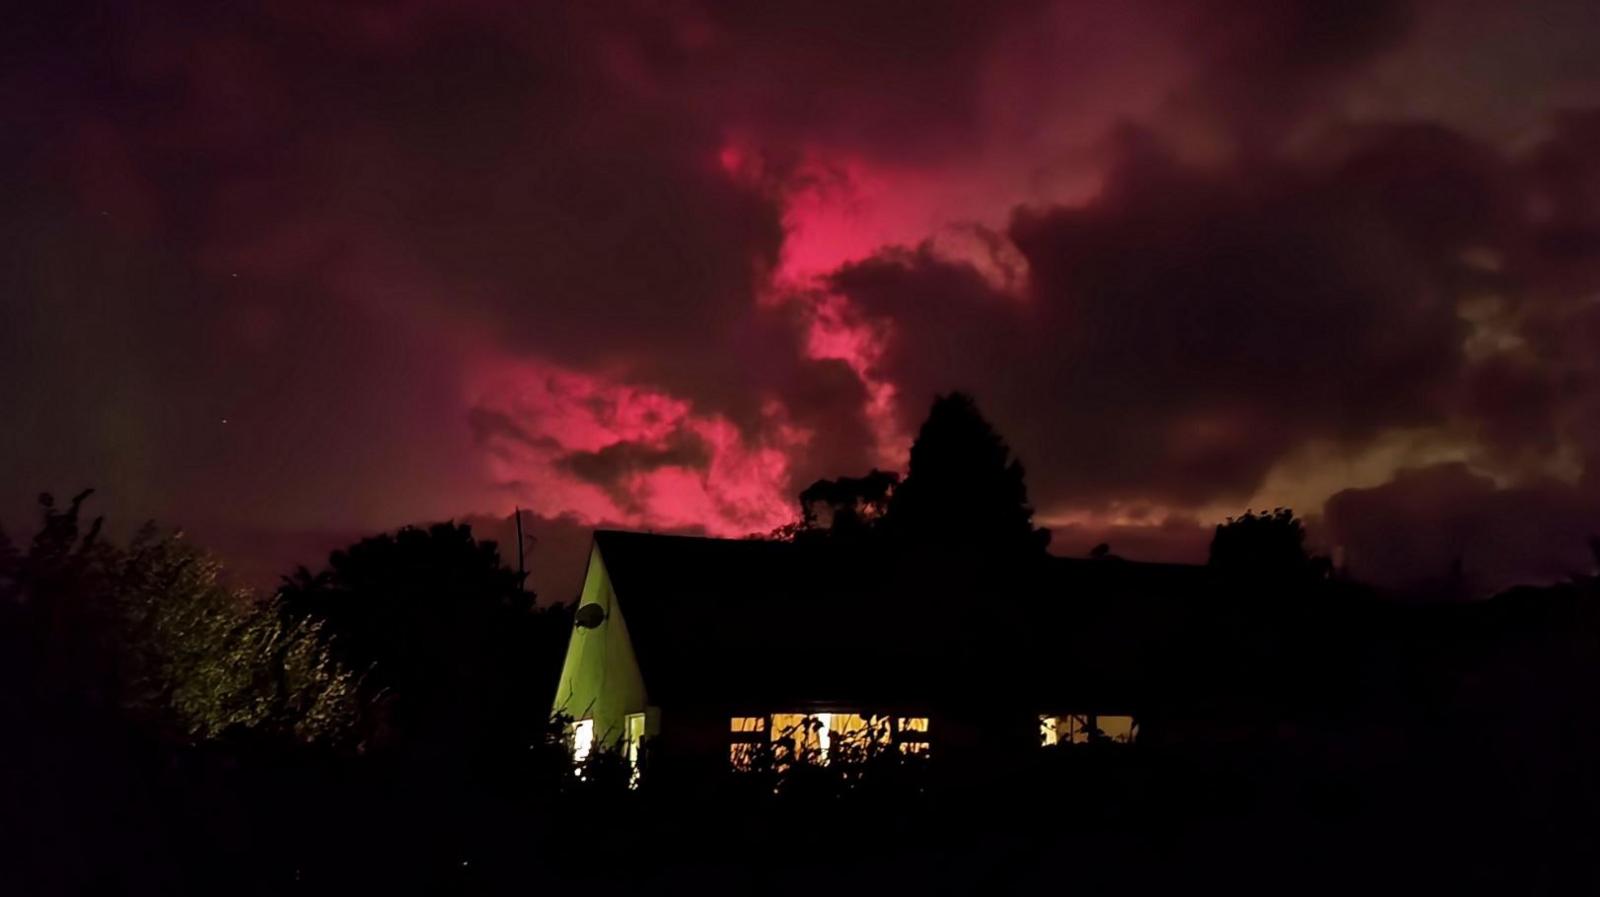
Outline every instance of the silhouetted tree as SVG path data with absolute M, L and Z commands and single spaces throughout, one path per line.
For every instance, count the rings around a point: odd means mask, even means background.
M 1580 574 L 1574 579 L 1592 588 L 1600 588 L 1600 536 L 1592 535 L 1586 540 L 1591 553 L 1592 565 L 1590 571 L 1586 574 Z
M 862 539 L 874 531 L 887 515 L 893 494 L 900 481 L 898 473 L 874 469 L 863 476 L 818 480 L 799 494 L 801 514 L 800 522 L 793 534 L 795 538 L 818 538 Z
M 363 693 L 369 712 L 367 725 L 377 744 L 399 741 L 424 750 L 525 747 L 543 726 L 570 621 L 560 610 L 537 610 L 532 595 L 519 588 L 519 574 L 502 563 L 495 542 L 474 540 L 469 526 L 443 522 L 424 529 L 411 527 L 365 539 L 330 555 L 327 568 L 315 575 L 303 567 L 285 579 L 279 594 L 287 618 L 323 626 L 337 658 L 363 675 Z
M 911 448 L 908 474 L 891 498 L 887 522 L 895 534 L 914 543 L 930 546 L 960 546 L 963 550 L 1041 553 L 1049 542 L 1050 532 L 1033 526 L 1033 510 L 1028 502 L 1023 466 L 968 395 L 957 392 L 937 397 Z
M 1229 519 L 1216 527 L 1209 554 L 1209 563 L 1214 569 L 1233 577 L 1272 583 L 1303 582 L 1325 579 L 1332 573 L 1328 558 L 1310 555 L 1305 545 L 1306 534 L 1302 521 L 1295 517 L 1291 509 L 1279 508 L 1271 512 L 1256 513 L 1249 510 L 1242 516 Z

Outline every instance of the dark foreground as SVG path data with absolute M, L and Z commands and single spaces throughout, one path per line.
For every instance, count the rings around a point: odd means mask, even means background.
M 1482 730 L 1438 731 L 1434 739 L 1386 749 L 1320 746 L 1189 750 L 1090 746 L 1065 749 L 972 786 L 928 779 L 921 790 L 898 785 L 851 794 L 618 791 L 498 773 L 443 774 L 425 758 L 397 761 L 158 747 L 137 741 L 105 742 L 91 765 L 79 751 L 33 752 L 27 767 L 7 761 L 4 889 L 11 894 L 186 894 L 871 893 L 1194 893 L 1591 893 L 1599 883 L 1596 769 L 1581 733 L 1554 733 L 1534 742 L 1484 719 Z

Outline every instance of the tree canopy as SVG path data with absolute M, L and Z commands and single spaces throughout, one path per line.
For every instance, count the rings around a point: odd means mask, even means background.
M 350 734 L 356 713 L 356 676 L 332 658 L 317 622 L 284 620 L 275 604 L 224 583 L 221 563 L 188 542 L 180 531 L 165 532 L 149 523 L 124 547 L 104 537 L 99 517 L 85 525 L 81 512 L 92 491 L 86 490 L 60 508 L 50 494 L 40 496 L 41 526 L 25 552 L 0 539 L 0 622 L 9 674 L 33 681 L 35 698 L 58 709 L 102 719 L 124 713 L 158 731 L 180 739 L 210 739 L 235 733 L 299 741 L 339 743 Z
M 901 481 L 897 473 L 875 469 L 862 476 L 818 480 L 801 492 L 799 498 L 801 514 L 797 537 L 804 538 L 822 535 L 843 539 L 861 539 L 870 535 L 887 517 L 892 496 Z
M 337 658 L 363 675 L 363 698 L 373 710 L 374 735 L 381 741 L 403 738 L 418 742 L 514 741 L 546 722 L 541 711 L 553 689 L 552 657 L 559 659 L 569 620 L 559 612 L 536 609 L 532 594 L 522 590 L 519 573 L 503 564 L 495 542 L 474 539 L 470 526 L 447 522 L 368 537 L 330 555 L 326 568 L 316 574 L 303 567 L 285 579 L 279 594 L 286 616 L 293 621 L 313 621 L 324 627 Z
M 1240 517 L 1231 517 L 1216 527 L 1209 552 L 1209 566 L 1228 575 L 1256 581 L 1280 583 L 1295 583 L 1325 579 L 1332 573 L 1328 558 L 1311 555 L 1306 546 L 1306 532 L 1302 521 L 1289 508 L 1277 508 L 1270 512 L 1257 513 L 1250 509 Z
M 961 546 L 968 550 L 1042 552 L 1049 540 L 1050 531 L 1033 526 L 1033 510 L 1028 501 L 1023 464 L 967 394 L 954 392 L 937 397 L 911 448 L 907 477 L 894 492 L 888 514 L 889 524 L 899 536 L 919 544 L 938 546 Z

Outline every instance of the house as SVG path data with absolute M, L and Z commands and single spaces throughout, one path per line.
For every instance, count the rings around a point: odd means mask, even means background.
M 704 777 L 740 767 L 754 747 L 778 741 L 823 762 L 853 739 L 869 737 L 906 753 L 932 753 L 952 762 L 992 763 L 997 756 L 1046 744 L 1100 740 L 1130 742 L 1146 733 L 1162 659 L 1188 628 L 1180 611 L 1186 598 L 1203 589 L 1204 567 L 1042 557 L 1015 570 L 974 569 L 965 573 L 848 544 L 733 540 L 598 530 L 595 536 L 553 710 L 567 719 L 573 756 L 580 761 L 599 745 L 615 747 L 651 776 Z

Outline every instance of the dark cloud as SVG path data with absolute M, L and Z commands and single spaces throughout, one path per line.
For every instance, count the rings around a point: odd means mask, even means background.
M 1293 447 L 1317 437 L 1360 442 L 1386 427 L 1438 423 L 1450 414 L 1465 334 L 1452 298 L 1461 263 L 1448 252 L 1473 245 L 1470 231 L 1444 241 L 1437 216 L 1406 217 L 1418 207 L 1433 209 L 1434 186 L 1391 179 L 1388 134 L 1334 166 L 1199 170 L 1174 163 L 1150 135 L 1130 134 L 1100 198 L 1082 207 L 1023 211 L 1010 231 L 1032 274 L 1029 289 L 1019 300 L 997 292 L 972 269 L 942 261 L 927 249 L 889 254 L 838 271 L 833 283 L 867 309 L 896 321 L 895 341 L 885 365 L 890 378 L 904 385 L 911 416 L 931 393 L 961 385 L 981 396 L 1029 462 L 1039 502 L 1093 505 L 1117 498 L 1193 504 L 1249 496 L 1272 465 Z M 1475 196 L 1486 189 L 1466 173 L 1453 186 Z
M 931 394 L 957 387 L 975 391 L 1029 465 L 1034 500 L 1046 509 L 1199 508 L 1242 503 L 1262 489 L 1268 472 L 1304 445 L 1329 443 L 1354 456 L 1401 430 L 1470 433 L 1474 463 L 1523 484 L 1501 489 L 1464 467 L 1395 483 L 1367 505 L 1346 496 L 1337 517 L 1342 537 L 1364 513 L 1383 518 L 1382 498 L 1405 494 L 1438 519 L 1458 514 L 1467 533 L 1454 541 L 1483 589 L 1499 587 L 1521 575 L 1549 577 L 1578 552 L 1594 494 L 1566 483 L 1595 478 L 1600 390 L 1593 350 L 1600 322 L 1593 297 L 1594 168 L 1583 151 L 1594 139 L 1588 116 L 1568 116 L 1547 140 L 1519 153 L 1500 150 L 1439 125 L 1414 123 L 1344 127 L 1291 155 L 1246 154 L 1231 163 L 1183 164 L 1165 139 L 1134 129 L 1121 134 L 1100 195 L 1081 207 L 1020 209 L 1008 231 L 1030 274 L 1024 290 L 1003 290 L 975 267 L 943 257 L 932 245 L 885 251 L 835 272 L 833 286 L 894 327 L 882 374 L 902 388 L 902 416 L 911 421 Z M 1380 548 L 1389 529 L 1376 524 L 1357 538 L 1372 575 L 1393 584 L 1407 564 L 1414 575 L 1447 552 L 1443 546 Z M 1096 523 L 1085 534 L 1112 531 Z
M 766 135 L 778 146 L 819 140 L 900 158 L 923 160 L 942 155 L 953 145 L 973 145 L 980 135 L 983 74 L 999 39 L 1018 23 L 1027 22 L 1048 4 L 1040 0 L 996 4 L 973 0 L 927 3 L 904 0 L 870 3 L 836 0 L 803 4 L 717 1 L 659 8 L 660 19 L 645 18 L 646 30 L 623 29 L 627 57 L 657 79 L 724 109 L 730 126 Z
M 1402 45 L 1414 24 L 1415 10 L 1411 0 L 1353 0 L 1336 4 L 1306 0 L 1212 0 L 1191 10 L 1188 35 L 1199 62 L 1197 77 L 1180 99 L 1199 106 L 1232 130 L 1248 149 L 1259 149 L 1285 137 L 1308 116 L 1321 114 L 1337 88 L 1381 55 Z
M 136 6 L 112 4 L 95 15 L 34 23 L 60 39 L 52 51 L 30 48 L 4 94 L 36 142 L 5 147 L 19 193 L 8 211 L 7 295 L 27 299 L 7 316 L 5 382 L 56 385 L 8 394 L 7 410 L 31 432 L 72 430 L 61 450 L 31 454 L 18 469 L 20 496 L 65 476 L 116 486 L 130 507 L 195 518 L 221 499 L 239 512 L 281 520 L 326 513 L 339 525 L 388 520 L 416 501 L 384 481 L 431 467 L 424 503 L 439 510 L 485 498 L 472 464 L 473 432 L 519 425 L 478 411 L 461 427 L 462 362 L 486 345 L 655 384 L 756 430 L 762 402 L 782 388 L 831 378 L 799 355 L 795 321 L 757 306 L 756 291 L 783 238 L 777 197 L 729 178 L 715 164 L 722 133 L 714 120 L 642 94 L 605 66 L 602 34 L 583 17 L 520 4 L 415 4 L 402 9 L 324 9 L 286 3 L 252 11 L 194 7 L 187 16 L 145 16 Z
M 637 513 L 645 509 L 647 496 L 636 495 L 634 479 L 637 475 L 667 467 L 677 467 L 703 472 L 712 462 L 712 448 L 701 438 L 693 433 L 679 429 L 658 442 L 624 441 L 612 443 L 596 451 L 579 451 L 566 454 L 557 459 L 556 465 L 583 481 L 600 486 L 610 494 L 619 507 L 631 513 Z
M 1600 477 L 1600 311 L 1600 112 L 1542 116 L 1564 99 L 1600 96 L 1592 52 L 1570 33 L 1571 4 L 1542 0 L 1515 30 L 1493 3 L 1388 2 L 1017 3 L 417 2 L 359 4 L 57 3 L 32 6 L 8 21 L 1 78 L 0 203 L 0 517 L 25 513 L 34 491 L 96 485 L 115 517 L 198 522 L 230 551 L 275 565 L 321 537 L 534 503 L 561 539 L 598 522 L 736 532 L 783 516 L 798 485 L 887 463 L 885 409 L 907 431 L 937 390 L 970 389 L 1024 457 L 1040 508 L 1122 516 L 1062 528 L 1057 544 L 1104 539 L 1128 556 L 1192 552 L 1199 508 L 1249 499 L 1275 465 L 1313 441 L 1354 457 L 1401 429 L 1444 433 L 1474 465 L 1553 508 Z M 818 268 L 853 259 L 824 283 L 789 283 L 799 234 Z M 959 231 L 976 250 L 959 261 L 940 241 Z M 1128 523 L 1129 507 L 1171 512 Z
M 806 486 L 818 479 L 839 475 L 843 471 L 864 471 L 877 462 L 873 449 L 873 435 L 863 409 L 868 398 L 863 384 L 844 362 L 834 359 L 822 359 L 792 368 L 773 384 L 776 394 L 783 397 L 789 415 L 795 424 L 817 434 L 806 450 L 792 458 L 788 495 L 795 496 Z
M 1561 482 L 1539 482 L 1504 488 L 1458 463 L 1400 472 L 1392 482 L 1376 488 L 1344 490 L 1330 498 L 1325 511 L 1326 538 L 1341 551 L 1352 576 L 1397 588 L 1441 585 L 1459 563 L 1464 593 L 1481 596 L 1520 582 L 1561 580 L 1576 573 L 1591 572 L 1594 562 L 1586 541 L 1600 532 L 1600 496 L 1580 492 Z
M 1529 211 L 1535 223 L 1534 233 L 1524 248 L 1526 264 L 1538 266 L 1544 278 L 1566 290 L 1591 291 L 1600 285 L 1600 109 L 1569 110 L 1556 117 L 1552 134 L 1527 155 L 1524 165 L 1532 186 Z

